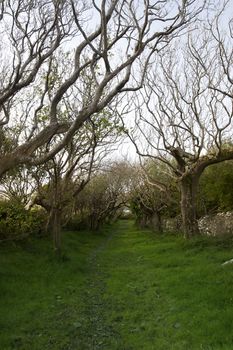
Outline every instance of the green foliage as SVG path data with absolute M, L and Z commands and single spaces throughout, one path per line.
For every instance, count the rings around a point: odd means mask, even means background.
M 36 209 L 29 211 L 26 210 L 23 205 L 18 202 L 10 201 L 6 201 L 2 200 L 0 203 L 0 240 L 16 239 L 24 237 L 30 235 L 38 235 L 43 233 L 45 225 L 45 213 L 40 210 L 36 210 Z
M 79 195 L 76 201 L 76 213 L 74 217 L 71 221 L 71 225 L 74 224 L 81 227 L 87 227 L 96 231 L 102 223 L 107 219 L 109 213 L 108 211 L 109 201 L 111 200 L 111 196 L 109 194 L 110 190 L 110 186 L 109 179 L 105 174 L 98 174 L 93 178 L 85 188 Z
M 65 226 L 66 231 L 67 230 L 74 231 L 79 231 L 84 229 L 88 227 L 88 214 L 85 215 L 84 213 L 77 213 L 73 215 L 72 216 L 68 221 Z
M 113 221 L 121 215 L 122 209 L 125 205 L 128 199 L 128 187 L 131 176 L 131 168 L 124 162 L 114 163 L 103 171 L 96 172 L 95 175 L 80 194 L 76 197 L 75 214 L 75 220 L 72 221 L 80 222 L 81 227 L 85 226 L 94 230 L 98 230 L 100 226 L 107 222 Z
M 2 153 L 4 154 L 11 151 L 16 147 L 17 143 L 16 138 L 15 138 L 17 130 L 16 129 L 17 126 L 15 126 L 11 128 L 6 127 L 3 129 L 2 127 L 0 130 L 0 148 Z
M 213 165 L 207 168 L 203 174 L 200 180 L 199 193 L 198 201 L 199 215 L 202 215 L 206 213 L 218 211 L 224 211 L 233 210 L 233 185 L 232 187 L 233 179 L 233 161 L 226 161 L 221 163 Z

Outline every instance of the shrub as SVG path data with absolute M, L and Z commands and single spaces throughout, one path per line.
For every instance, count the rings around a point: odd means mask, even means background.
M 233 189 L 232 185 L 233 179 L 233 160 L 227 161 L 217 164 L 211 166 L 206 169 L 202 176 L 200 180 L 199 192 L 198 201 L 198 210 L 199 216 L 201 216 L 209 213 L 227 211 L 233 211 Z
M 23 205 L 17 202 L 11 201 L 0 201 L 0 239 L 3 240 L 24 238 L 30 235 L 40 235 L 44 232 L 45 228 L 46 215 L 40 210 L 35 209 L 30 211 L 26 210 Z

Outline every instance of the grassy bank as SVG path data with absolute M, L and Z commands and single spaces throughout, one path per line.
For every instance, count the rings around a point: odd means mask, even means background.
M 95 349 L 118 350 L 181 350 L 198 349 L 233 350 L 233 265 L 221 266 L 222 262 L 233 257 L 233 239 L 220 240 L 203 238 L 188 242 L 178 237 L 156 235 L 148 231 L 138 231 L 130 222 L 120 222 L 101 234 L 95 235 L 88 233 L 66 233 L 64 237 L 64 249 L 68 258 L 57 262 L 51 255 L 50 244 L 46 241 L 32 241 L 21 244 L 0 246 L 0 272 L 1 276 L 0 319 L 1 333 L 0 342 L 2 350 L 15 349 L 33 349 L 76 350 Z

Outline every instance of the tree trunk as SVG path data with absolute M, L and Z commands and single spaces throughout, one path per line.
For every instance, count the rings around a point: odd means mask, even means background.
M 52 223 L 52 231 L 53 245 L 55 253 L 59 258 L 61 254 L 61 222 L 62 206 L 61 197 L 62 193 L 61 178 L 59 171 L 59 167 L 54 163 L 54 176 L 52 185 L 53 193 L 52 204 L 53 202 L 52 209 L 52 217 L 51 215 Z
M 100 223 L 99 217 L 97 213 L 93 212 L 89 217 L 88 222 L 88 226 L 91 231 L 98 231 Z
M 54 250 L 57 255 L 60 255 L 61 251 L 61 211 L 57 208 L 53 208 L 52 219 L 52 233 Z
M 136 223 L 141 229 L 142 227 L 142 229 L 147 227 L 150 226 L 149 217 L 147 214 L 143 213 L 142 214 L 137 220 Z
M 197 222 L 196 209 L 196 202 L 197 192 L 199 180 L 199 176 L 197 174 L 193 175 L 187 176 L 182 179 L 180 183 L 181 191 L 181 206 L 182 222 L 183 230 L 185 238 L 190 238 L 194 236 L 199 234 L 198 221 Z
M 150 225 L 153 231 L 161 233 L 163 232 L 162 222 L 161 220 L 161 216 L 159 212 L 160 211 L 157 211 L 153 213 L 150 219 Z

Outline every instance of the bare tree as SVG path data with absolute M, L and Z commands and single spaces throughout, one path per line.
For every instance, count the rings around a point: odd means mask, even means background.
M 38 165 L 52 159 L 64 146 L 68 144 L 75 133 L 90 116 L 94 116 L 112 102 L 121 92 L 138 90 L 142 85 L 146 69 L 153 55 L 163 48 L 191 21 L 198 15 L 205 5 L 205 1 L 194 0 L 164 1 L 133 1 L 119 0 L 109 1 L 103 0 L 97 3 L 95 0 L 89 1 L 69 0 L 65 1 L 43 0 L 39 1 L 11 0 L 2 0 L 0 8 L 0 29 L 2 42 L 0 48 L 1 63 L 0 68 L 0 134 L 1 138 L 0 171 L 1 176 L 10 169 L 21 164 Z M 87 83 L 83 77 L 90 77 L 92 89 L 86 89 Z M 64 117 L 67 105 L 72 105 L 72 111 Z M 45 153 L 39 150 L 47 145 Z M 61 134 L 62 138 L 56 138 L 55 134 Z M 72 53 L 67 58 L 67 51 Z
M 171 169 L 171 173 L 180 186 L 181 198 L 181 209 L 184 233 L 187 238 L 199 233 L 196 212 L 196 199 L 199 181 L 201 175 L 207 166 L 227 160 L 233 159 L 233 106 L 231 93 L 225 93 L 221 89 L 227 78 L 229 84 L 229 75 L 221 57 L 221 48 L 213 55 L 211 43 L 204 37 L 201 46 L 197 47 L 194 40 L 189 39 L 187 47 L 180 50 L 175 46 L 158 58 L 154 69 L 147 74 L 147 84 L 141 96 L 137 98 L 136 129 L 144 139 L 140 147 L 135 135 L 130 135 L 136 147 L 138 154 L 164 163 Z M 166 193 L 166 186 L 155 180 L 155 185 Z M 216 40 L 220 46 L 224 42 Z M 214 33 L 212 28 L 211 36 Z

